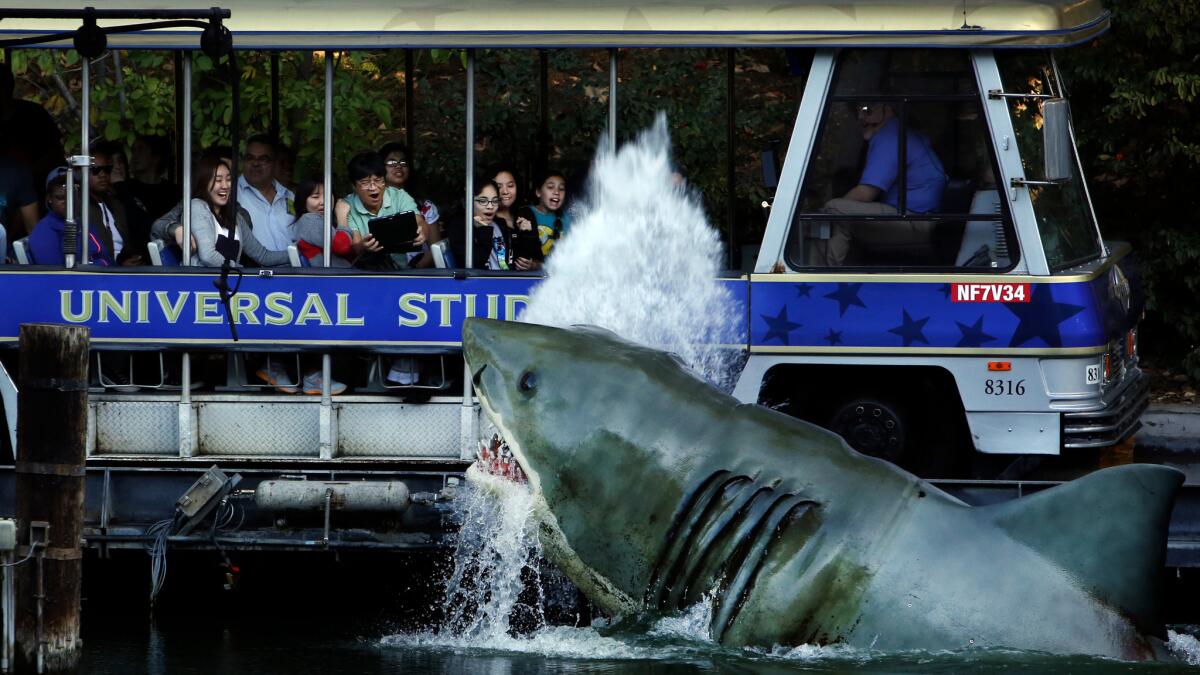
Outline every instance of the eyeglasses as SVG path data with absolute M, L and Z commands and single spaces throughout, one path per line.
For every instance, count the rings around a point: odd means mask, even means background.
M 385 161 L 385 165 L 389 168 L 401 167 L 405 167 L 409 166 L 408 161 L 391 159 Z
M 252 163 L 273 163 L 273 156 L 269 155 L 253 155 L 248 153 L 243 156 L 243 159 L 247 164 Z
M 384 180 L 379 177 L 366 177 L 355 182 L 356 187 L 365 189 L 373 186 L 378 187 L 384 185 Z
M 487 199 L 489 198 L 478 197 L 474 199 L 474 203 L 482 207 L 489 206 L 489 205 L 496 206 L 500 205 L 502 199 L 498 198 Z
M 93 165 L 91 168 L 92 173 L 99 175 L 110 174 L 113 170 L 114 166 L 110 164 L 111 165 Z

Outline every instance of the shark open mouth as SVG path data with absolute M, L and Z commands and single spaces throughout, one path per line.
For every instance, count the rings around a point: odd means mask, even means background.
M 507 442 L 495 427 L 485 430 L 484 437 L 480 439 L 473 468 L 478 472 L 488 476 L 499 478 L 523 485 L 527 485 L 528 479 Z

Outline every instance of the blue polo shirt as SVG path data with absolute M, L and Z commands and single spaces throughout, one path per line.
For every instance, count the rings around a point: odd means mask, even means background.
M 906 159 L 907 189 L 906 206 L 909 212 L 924 213 L 939 211 L 947 179 L 942 164 L 925 136 L 910 129 L 907 134 Z M 866 163 L 859 183 L 876 187 L 885 193 L 881 201 L 899 209 L 899 142 L 899 119 L 891 118 L 869 139 Z

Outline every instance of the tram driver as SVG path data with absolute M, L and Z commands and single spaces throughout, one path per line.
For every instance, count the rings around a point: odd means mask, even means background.
M 857 184 L 839 198 L 828 200 L 822 209 L 826 214 L 877 217 L 899 215 L 900 177 L 906 176 L 905 207 L 908 214 L 939 212 L 947 180 L 947 175 L 927 136 L 910 127 L 906 131 L 904 172 L 900 172 L 900 122 L 891 103 L 875 102 L 856 105 L 857 122 L 863 139 L 867 144 L 865 165 Z M 812 238 L 808 263 L 813 266 L 843 266 L 853 245 L 896 246 L 929 245 L 934 227 L 934 221 L 866 219 L 860 221 L 832 220 L 828 238 Z

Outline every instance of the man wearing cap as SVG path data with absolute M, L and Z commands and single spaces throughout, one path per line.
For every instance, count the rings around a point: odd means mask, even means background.
M 46 181 L 46 196 L 47 214 L 38 222 L 29 238 L 29 249 L 33 264 L 52 265 L 64 265 L 63 243 L 66 211 L 66 167 L 57 167 L 50 172 Z M 114 264 L 110 249 L 106 249 L 97 235 L 98 227 L 103 227 L 94 217 L 89 225 L 88 242 L 89 260 L 93 265 L 110 266 Z M 79 197 L 77 193 L 76 206 Z

